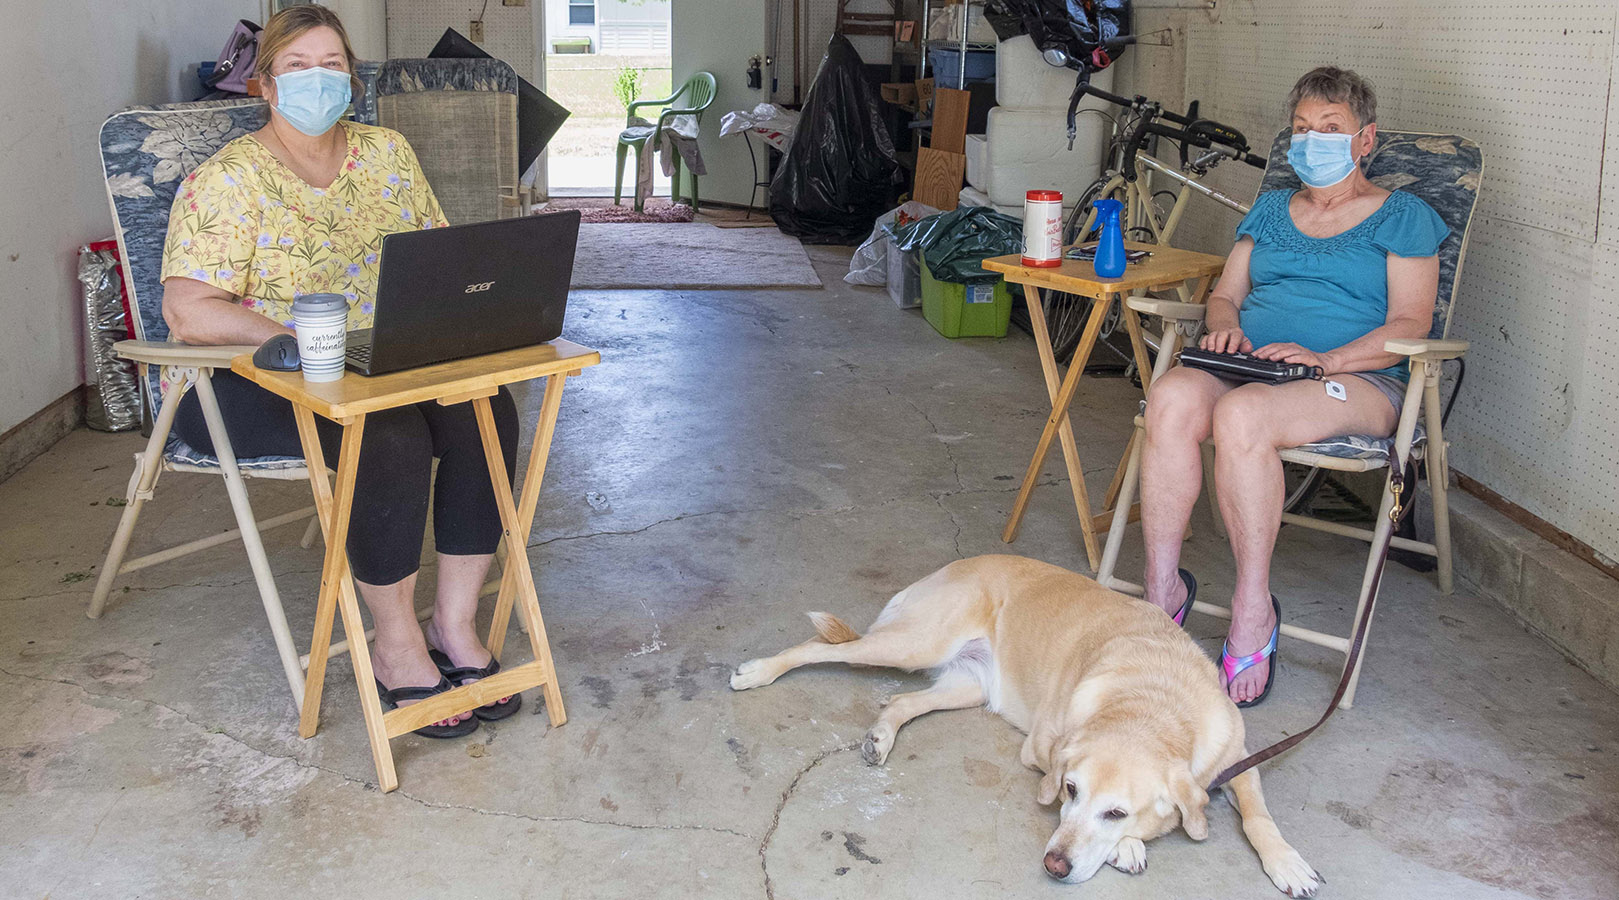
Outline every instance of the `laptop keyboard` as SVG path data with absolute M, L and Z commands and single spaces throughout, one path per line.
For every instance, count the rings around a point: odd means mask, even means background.
M 369 364 L 371 360 L 371 350 L 372 348 L 370 344 L 360 344 L 358 345 L 351 345 L 346 348 L 346 358 L 362 364 Z

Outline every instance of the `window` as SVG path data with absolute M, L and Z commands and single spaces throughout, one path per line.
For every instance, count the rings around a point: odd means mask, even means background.
M 595 0 L 568 0 L 568 19 L 569 25 L 595 25 L 596 19 Z

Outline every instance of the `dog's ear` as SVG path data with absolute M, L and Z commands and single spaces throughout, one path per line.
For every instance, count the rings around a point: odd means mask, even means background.
M 1020 754 L 1020 762 L 1027 767 L 1037 769 L 1043 772 L 1048 771 L 1052 768 L 1051 754 L 1057 735 L 1057 726 L 1048 716 L 1037 720 L 1023 744 Z
M 1062 790 L 1069 771 L 1074 768 L 1077 755 L 1072 746 L 1065 745 L 1059 749 L 1056 745 L 1054 734 L 1043 752 L 1046 758 L 1042 767 L 1045 773 L 1040 783 L 1036 801 L 1043 806 L 1057 801 Z
M 1188 767 L 1176 764 L 1172 769 L 1168 785 L 1171 801 L 1180 813 L 1182 827 L 1190 838 L 1200 841 L 1208 837 L 1208 827 L 1205 815 L 1205 809 L 1209 801 L 1209 794 L 1195 782 Z
M 1049 805 L 1056 801 L 1064 781 L 1065 773 L 1059 769 L 1053 768 L 1042 777 L 1037 794 L 1037 801 L 1041 806 Z

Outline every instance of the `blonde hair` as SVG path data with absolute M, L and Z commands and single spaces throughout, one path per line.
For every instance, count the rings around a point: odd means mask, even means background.
M 364 84 L 355 73 L 358 62 L 343 24 L 337 15 L 325 6 L 306 4 L 286 8 L 269 19 L 259 35 L 255 74 L 262 79 L 270 77 L 275 58 L 286 49 L 288 45 L 306 33 L 321 27 L 329 28 L 337 34 L 342 45 L 351 78 L 353 97 L 357 100 L 364 94 Z

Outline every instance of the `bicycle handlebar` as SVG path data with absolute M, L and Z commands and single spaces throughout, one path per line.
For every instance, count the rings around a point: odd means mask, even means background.
M 1109 103 L 1147 113 L 1128 141 L 1124 165 L 1126 178 L 1133 180 L 1136 176 L 1134 157 L 1145 143 L 1148 135 L 1160 135 L 1182 143 L 1183 155 L 1186 144 L 1206 149 L 1218 150 L 1222 155 L 1258 168 L 1266 166 L 1266 159 L 1249 152 L 1249 146 L 1241 132 L 1212 120 L 1191 118 L 1165 110 L 1142 96 L 1126 98 L 1084 83 L 1078 86 L 1075 102 L 1080 96 L 1089 95 Z M 1160 118 L 1180 127 L 1159 124 L 1156 120 Z M 1189 111 L 1196 109 L 1195 102 Z

